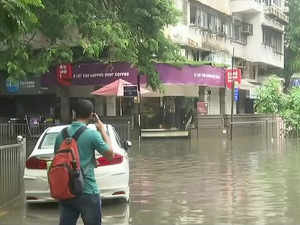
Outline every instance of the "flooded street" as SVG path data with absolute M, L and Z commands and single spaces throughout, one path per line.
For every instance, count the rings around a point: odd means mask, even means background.
M 251 137 L 234 139 L 232 143 L 221 138 L 191 139 L 155 139 L 143 140 L 140 149 L 135 141 L 134 146 L 130 151 L 131 174 L 130 183 L 131 198 L 130 203 L 110 202 L 104 202 L 103 209 L 103 225 L 123 225 L 127 224 L 136 225 L 181 225 L 185 224 L 190 225 L 200 224 L 213 225 L 251 225 L 276 224 L 295 225 L 299 224 L 300 218 L 299 210 L 300 202 L 300 153 L 298 149 L 300 145 L 300 140 L 289 140 L 285 142 L 275 140 L 266 142 L 264 137 Z M 28 205 L 22 213 L 17 213 L 18 210 L 12 210 L 0 218 L 0 224 L 13 225 L 23 224 L 28 225 L 52 225 L 58 223 L 58 209 L 57 204 Z M 82 224 L 81 220 L 78 224 Z

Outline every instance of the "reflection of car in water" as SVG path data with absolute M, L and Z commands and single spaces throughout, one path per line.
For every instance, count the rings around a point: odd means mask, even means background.
M 102 211 L 103 215 L 102 220 L 103 224 L 110 225 L 129 225 L 130 212 L 129 205 L 130 204 L 125 203 L 115 204 L 107 203 L 104 201 L 102 205 Z
M 50 225 L 57 224 L 59 218 L 58 203 L 50 203 L 27 204 L 26 212 L 22 223 L 6 223 L 9 224 L 13 224 L 36 225 Z M 103 200 L 102 203 L 102 224 L 109 225 L 129 225 L 130 213 L 130 206 L 128 203 L 112 200 Z M 77 225 L 83 225 L 83 221 L 79 217 Z M 14 221 L 12 217 L 11 221 Z

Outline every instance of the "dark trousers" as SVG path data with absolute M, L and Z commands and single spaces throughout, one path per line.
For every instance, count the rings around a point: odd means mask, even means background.
M 90 194 L 85 194 L 75 198 L 63 201 L 60 201 L 60 221 L 59 225 L 76 225 L 79 216 L 81 216 L 84 223 L 84 225 L 101 225 L 102 214 L 101 211 L 101 200 L 99 195 L 97 194 L 94 195 Z

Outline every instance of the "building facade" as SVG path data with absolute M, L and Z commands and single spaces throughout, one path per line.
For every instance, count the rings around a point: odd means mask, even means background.
M 155 128 L 164 127 L 164 123 L 169 124 L 165 127 L 181 127 L 188 119 L 185 114 L 190 111 L 189 107 L 200 109 L 206 114 L 210 115 L 231 114 L 232 91 L 224 85 L 226 77 L 220 68 L 236 68 L 242 71 L 242 80 L 237 86 L 239 90 L 239 99 L 234 104 L 234 113 L 253 113 L 253 107 L 256 89 L 268 75 L 284 68 L 284 26 L 288 23 L 286 0 L 174 0 L 176 8 L 180 11 L 182 16 L 177 25 L 165 27 L 165 35 L 173 41 L 181 46 L 181 53 L 190 61 L 206 61 L 218 64 L 219 67 L 186 68 L 178 70 L 170 65 L 157 65 L 165 90 L 164 94 L 160 93 L 153 93 L 143 99 L 142 111 L 145 128 Z M 119 64 L 114 66 L 89 63 L 85 64 L 73 65 L 70 74 L 72 81 L 69 85 L 64 86 L 59 80 L 55 70 L 42 77 L 42 83 L 36 82 L 34 86 L 27 86 L 21 83 L 15 86 L 2 81 L 4 93 L 0 93 L 2 103 L 12 107 L 11 102 L 15 102 L 13 108 L 5 107 L 0 112 L 0 116 L 10 117 L 14 116 L 19 117 L 30 112 L 37 114 L 53 114 L 64 121 L 69 121 L 72 102 L 79 97 L 87 97 L 94 101 L 97 112 L 107 116 L 116 116 L 137 114 L 137 100 L 131 98 L 123 99 L 113 96 L 106 97 L 100 96 L 91 96 L 91 92 L 116 79 L 122 78 L 134 84 L 137 83 L 137 71 L 125 64 Z M 187 97 L 198 98 L 199 106 L 194 104 L 195 102 Z M 40 100 L 45 104 L 41 107 L 35 107 Z M 40 99 L 33 101 L 33 97 Z M 176 80 L 170 80 L 176 76 Z
M 214 63 L 224 64 L 228 68 L 232 67 L 232 61 L 235 68 L 241 69 L 242 73 L 242 81 L 239 85 L 239 101 L 235 102 L 234 113 L 249 113 L 253 112 L 253 100 L 255 96 L 256 89 L 266 77 L 268 75 L 284 68 L 284 26 L 288 23 L 286 0 L 174 0 L 176 8 L 182 13 L 182 17 L 180 21 L 177 25 L 168 27 L 165 32 L 168 37 L 176 43 L 180 44 L 182 49 L 182 54 L 188 59 L 194 61 L 210 61 Z M 208 103 L 208 114 L 229 114 L 231 107 L 231 89 L 200 86 L 199 88 L 200 100 L 204 101 Z

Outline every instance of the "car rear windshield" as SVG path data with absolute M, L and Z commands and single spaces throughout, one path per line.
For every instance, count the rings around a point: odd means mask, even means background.
M 43 139 L 39 147 L 41 149 L 49 149 L 53 148 L 54 150 L 55 141 L 58 134 L 59 133 L 47 133 L 43 138 Z

